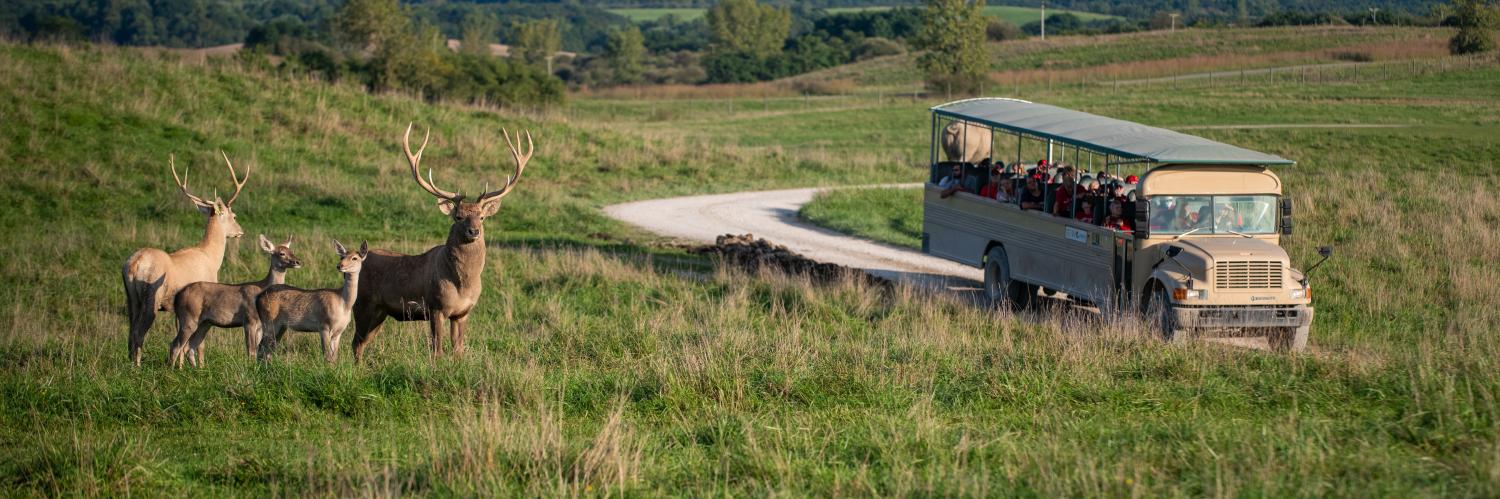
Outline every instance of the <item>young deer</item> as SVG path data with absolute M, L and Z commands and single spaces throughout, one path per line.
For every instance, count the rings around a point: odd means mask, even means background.
M 215 326 L 223 328 L 244 326 L 247 354 L 253 359 L 256 355 L 261 330 L 258 313 L 255 308 L 255 298 L 264 290 L 271 286 L 284 284 L 287 270 L 301 267 L 301 263 L 290 250 L 291 239 L 278 246 L 261 234 L 258 239 L 261 250 L 267 254 L 270 266 L 267 276 L 259 281 L 233 285 L 210 282 L 197 282 L 183 287 L 176 295 L 173 309 L 178 321 L 178 333 L 171 346 L 168 362 L 175 367 L 182 367 L 184 355 L 196 367 L 204 366 L 203 342 L 209 329 Z
M 169 166 L 179 190 L 208 218 L 204 235 L 198 245 L 178 250 L 170 254 L 156 248 L 142 248 L 128 258 L 122 270 L 122 278 L 127 302 L 126 306 L 129 319 L 129 357 L 137 367 L 141 362 L 141 350 L 147 333 L 153 324 L 158 311 L 165 311 L 170 306 L 177 291 L 188 284 L 201 281 L 217 282 L 225 251 L 226 238 L 243 236 L 243 230 L 237 222 L 231 207 L 250 176 L 248 171 L 244 181 L 240 180 L 228 158 L 223 155 L 236 188 L 226 203 L 216 197 L 211 201 L 193 195 L 189 190 L 185 180 L 176 173 L 173 159 L 169 159 Z
M 502 198 L 511 192 L 526 167 L 534 148 L 529 132 L 525 132 L 527 151 L 523 154 L 519 151 L 520 133 L 513 141 L 507 131 L 501 129 L 515 164 L 514 173 L 499 190 L 482 193 L 469 203 L 463 195 L 441 190 L 431 183 L 431 170 L 424 181 L 419 171 L 419 163 L 427 142 L 426 137 L 416 153 L 412 153 L 409 143 L 411 128 L 410 124 L 403 140 L 403 147 L 414 179 L 421 189 L 438 198 L 438 209 L 452 220 L 447 241 L 419 255 L 407 255 L 375 249 L 368 263 L 366 286 L 360 288 L 355 308 L 355 332 L 351 346 L 357 363 L 362 358 L 363 351 L 388 317 L 400 321 L 428 321 L 434 358 L 442 353 L 443 319 L 449 322 L 454 352 L 460 354 L 464 351 L 464 334 L 468 315 L 476 304 L 481 293 L 486 249 L 483 236 L 483 221 L 499 211 Z
M 338 269 L 344 276 L 344 285 L 337 289 L 304 290 L 282 284 L 269 287 L 255 299 L 261 327 L 258 357 L 262 360 L 267 359 L 287 329 L 298 331 L 320 333 L 326 360 L 331 363 L 336 361 L 339 342 L 342 333 L 352 318 L 352 310 L 359 285 L 359 276 L 363 262 L 369 251 L 367 242 L 361 244 L 359 252 L 350 252 L 335 239 L 334 243 L 339 259 Z

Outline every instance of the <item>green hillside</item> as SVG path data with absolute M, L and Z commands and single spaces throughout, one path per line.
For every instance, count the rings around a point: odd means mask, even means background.
M 223 496 L 313 495 L 1156 496 L 1190 495 L 1485 496 L 1500 487 L 1497 312 L 1497 180 L 1495 59 L 1435 61 L 1419 70 L 1387 65 L 1314 86 L 1271 77 L 1245 85 L 1019 86 L 1013 96 L 1169 127 L 1279 123 L 1380 123 L 1406 126 L 1382 129 L 1213 129 L 1192 132 L 1300 160 L 1282 175 L 1299 208 L 1292 257 L 1305 263 L 1319 244 L 1336 244 L 1340 255 L 1320 271 L 1312 353 L 1291 357 L 1206 344 L 1164 345 L 1131 321 L 1106 324 L 1065 312 L 1017 316 L 976 307 L 961 296 L 767 274 L 747 275 L 608 220 L 598 209 L 614 201 L 762 188 L 907 182 L 924 176 L 927 109 L 942 97 L 894 98 L 874 87 L 838 97 L 735 97 L 736 86 L 708 98 L 575 98 L 566 109 L 500 109 L 444 104 L 281 75 L 231 60 L 200 65 L 119 48 L 37 47 L 0 43 L 0 142 L 8 175 L 0 187 L 0 297 L 0 495 Z M 264 366 L 244 357 L 240 331 L 213 330 L 204 369 L 171 370 L 164 362 L 174 320 L 165 314 L 147 339 L 145 367 L 128 366 L 119 267 L 140 246 L 179 248 L 199 240 L 202 221 L 172 184 L 165 162 L 172 156 L 199 192 L 228 191 L 218 149 L 253 175 L 235 210 L 248 235 L 292 236 L 304 265 L 287 276 L 296 286 L 336 286 L 331 238 L 414 253 L 442 241 L 449 222 L 411 180 L 398 143 L 408 121 L 434 130 L 425 160 L 439 186 L 471 192 L 501 182 L 512 166 L 498 130 L 531 130 L 537 153 L 516 191 L 488 223 L 485 292 L 469 323 L 467 355 L 431 360 L 425 325 L 388 323 L 363 364 L 324 364 L 314 335 L 292 333 L 279 356 Z M 251 243 L 233 241 L 221 278 L 229 283 L 260 278 L 266 265 Z

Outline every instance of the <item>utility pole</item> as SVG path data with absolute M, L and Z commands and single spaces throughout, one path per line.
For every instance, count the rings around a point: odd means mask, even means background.
M 1040 38 L 1045 41 L 1046 35 L 1046 4 L 1044 0 L 1041 5 L 1041 9 L 1040 12 L 1041 16 L 1040 23 Z
M 1168 14 L 1171 19 L 1171 32 L 1175 33 L 1175 29 L 1176 21 L 1180 14 L 1178 13 L 1172 13 Z

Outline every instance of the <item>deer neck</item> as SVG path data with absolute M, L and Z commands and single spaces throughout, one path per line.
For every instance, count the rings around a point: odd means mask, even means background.
M 340 290 L 340 294 L 346 308 L 352 307 L 358 290 L 359 276 L 359 272 L 343 273 L 344 283 Z
M 464 242 L 456 233 L 450 235 L 447 245 L 447 260 L 460 287 L 465 287 L 471 284 L 477 285 L 485 264 L 485 244 L 482 236 L 472 241 Z
M 217 217 L 210 216 L 205 229 L 204 235 L 197 248 L 209 257 L 215 270 L 221 265 L 224 257 L 227 237 L 227 231 L 223 224 L 218 221 Z
M 285 284 L 285 279 L 286 269 L 280 268 L 273 264 L 271 265 L 267 275 L 260 283 L 260 287 L 264 288 L 268 286 Z

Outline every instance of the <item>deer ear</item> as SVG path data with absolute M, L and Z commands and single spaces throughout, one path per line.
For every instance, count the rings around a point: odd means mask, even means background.
M 335 239 L 333 241 L 337 255 L 342 258 L 348 253 L 347 249 L 340 242 Z
M 262 234 L 258 236 L 258 242 L 263 252 L 270 253 L 275 253 L 275 245 L 268 239 Z
M 498 198 L 494 198 L 485 202 L 481 207 L 481 212 L 482 216 L 487 217 L 493 216 L 495 214 L 499 211 L 501 204 Z
M 440 211 L 445 215 L 451 215 L 453 211 L 456 207 L 456 203 L 450 200 L 442 199 L 438 201 L 437 205 Z
M 368 245 L 367 241 L 362 241 L 362 243 L 359 252 L 360 257 L 363 258 L 368 255 L 369 251 Z
M 196 208 L 203 214 L 207 216 L 212 216 L 216 214 L 217 210 L 216 206 L 212 204 L 201 204 L 195 203 Z

